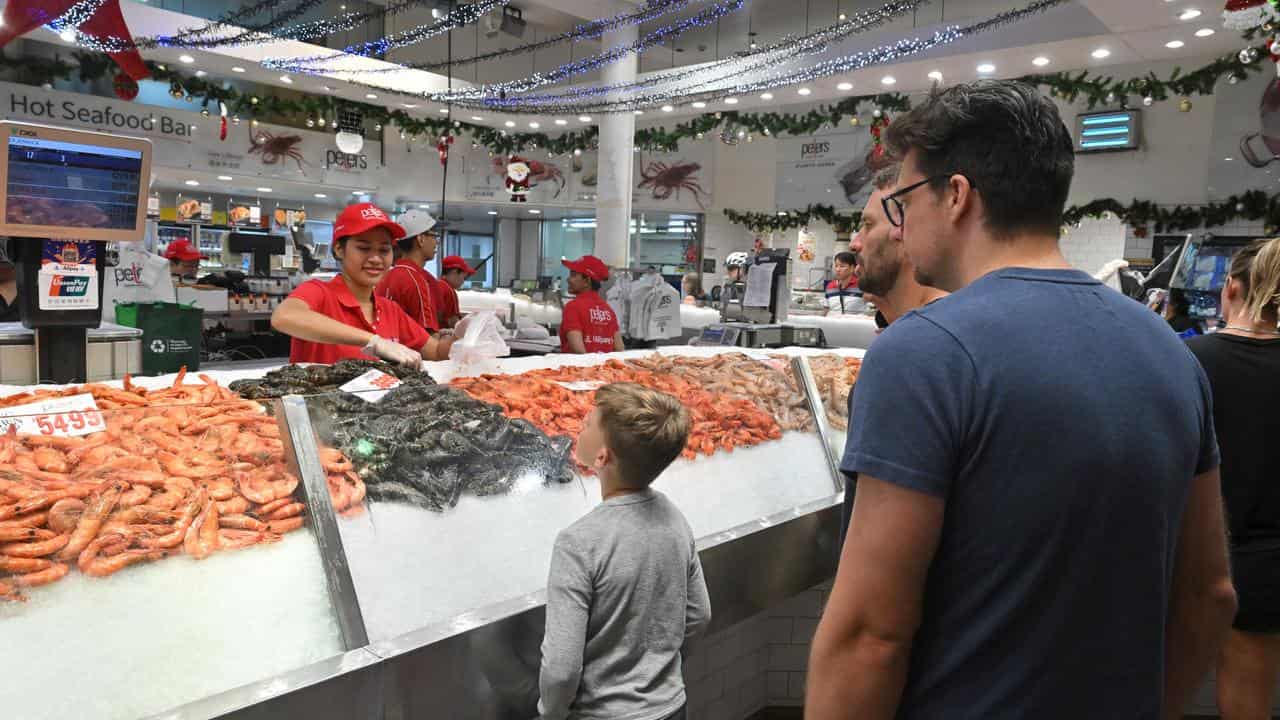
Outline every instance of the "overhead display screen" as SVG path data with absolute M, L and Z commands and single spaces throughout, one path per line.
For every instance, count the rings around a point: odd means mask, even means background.
M 34 226 L 97 228 L 115 230 L 134 229 L 138 212 L 138 200 L 143 182 L 143 153 L 137 150 L 10 135 L 8 139 L 8 161 L 6 222 Z

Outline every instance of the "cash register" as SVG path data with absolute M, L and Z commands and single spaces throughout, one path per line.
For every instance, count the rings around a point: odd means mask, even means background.
M 35 331 L 38 383 L 73 383 L 87 380 L 87 333 L 100 324 L 106 242 L 140 241 L 144 234 L 152 148 L 149 140 L 4 120 L 0 124 L 0 236 L 9 237 L 10 254 L 15 263 L 22 325 Z
M 701 346 L 725 346 L 751 348 L 771 348 L 789 346 L 824 347 L 825 343 L 821 328 L 796 326 L 785 322 L 790 301 L 790 251 L 786 249 L 765 249 L 756 255 L 747 267 L 744 281 L 731 284 L 730 289 L 722 294 L 721 322 L 707 325 L 693 344 Z

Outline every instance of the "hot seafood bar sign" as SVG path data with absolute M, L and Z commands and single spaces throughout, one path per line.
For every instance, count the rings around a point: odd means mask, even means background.
M 0 82 L 0 116 L 51 125 L 76 127 L 153 140 L 157 165 L 221 173 L 252 175 L 323 184 L 335 184 L 373 188 L 380 184 L 379 143 L 367 140 L 360 154 L 341 153 L 335 146 L 333 135 L 265 124 L 253 128 L 248 120 L 229 126 L 226 140 L 219 140 L 219 119 L 216 112 L 205 118 L 198 112 L 189 112 L 81 94 Z

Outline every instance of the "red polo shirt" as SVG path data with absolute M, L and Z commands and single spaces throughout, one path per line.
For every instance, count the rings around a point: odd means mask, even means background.
M 316 279 L 307 281 L 294 290 L 289 297 L 302 300 L 313 310 L 350 326 L 367 330 L 418 351 L 428 342 L 430 337 L 425 329 L 416 323 L 394 302 L 374 293 L 374 323 L 372 327 L 366 320 L 358 302 L 340 275 L 339 275 L 327 282 Z M 354 358 L 376 359 L 362 353 L 361 348 L 353 346 L 318 343 L 292 338 L 291 343 L 290 362 L 331 364 L 343 359 Z
M 459 299 L 456 291 L 445 279 L 436 279 L 437 293 L 437 311 L 440 328 L 444 326 L 447 318 L 460 315 Z
M 414 262 L 402 257 L 396 262 L 379 283 L 375 290 L 375 295 L 390 299 L 398 304 L 409 317 L 431 332 L 438 331 L 440 326 L 435 308 L 436 280 L 430 273 Z
M 575 299 L 564 306 L 559 334 L 561 342 L 561 351 L 565 353 L 571 352 L 567 339 L 568 332 L 576 330 L 582 333 L 586 353 L 609 352 L 615 351 L 614 338 L 619 331 L 619 325 L 612 309 L 597 292 L 589 290 L 577 295 Z

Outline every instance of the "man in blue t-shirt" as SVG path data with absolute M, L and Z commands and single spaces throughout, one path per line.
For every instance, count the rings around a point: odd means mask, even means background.
M 1228 568 L 1209 388 L 1197 361 L 1158 316 L 1069 266 L 1058 248 L 1058 231 L 1073 172 L 1073 143 L 1053 103 L 1026 84 L 985 81 L 938 91 L 886 129 L 886 146 L 904 162 L 895 191 L 885 198 L 885 212 L 913 261 L 918 281 L 953 293 L 894 322 L 869 350 L 855 387 L 843 472 L 857 475 L 857 497 L 835 584 L 813 644 L 806 705 L 807 718 L 995 720 L 1004 718 L 1157 720 L 1177 717 L 1225 637 L 1236 605 Z

